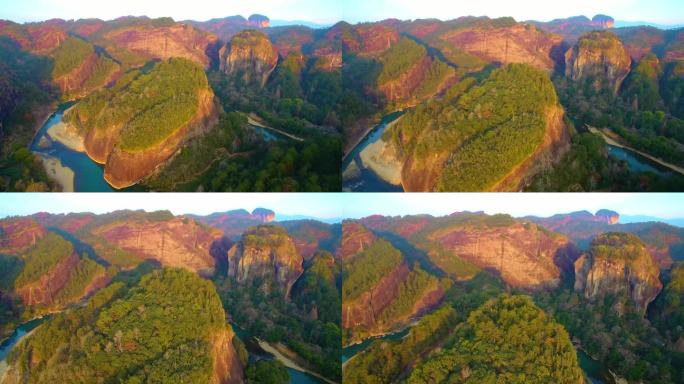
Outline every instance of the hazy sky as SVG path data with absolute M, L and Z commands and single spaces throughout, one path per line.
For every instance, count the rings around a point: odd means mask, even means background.
M 49 194 L 6 194 L 0 194 L 0 217 L 31 214 L 42 211 L 54 213 L 85 212 L 104 213 L 119 209 L 169 210 L 175 214 L 193 213 L 205 214 L 243 208 L 249 210 L 259 207 L 269 208 L 282 215 L 304 215 L 322 218 L 361 218 L 372 214 L 395 215 L 420 214 L 446 215 L 458 211 L 484 211 L 491 214 L 506 213 L 516 216 L 534 215 L 543 216 L 582 210 L 596 211 L 603 208 L 614 210 L 625 215 L 644 215 L 665 218 L 684 218 L 684 194 L 658 194 L 654 193 L 632 194 L 613 193 L 609 194 L 563 194 L 559 193 L 543 194 L 494 194 L 490 193 L 470 194 L 383 194 L 355 193 L 285 194 L 206 194 L 190 193 L 156 194 L 152 193 L 122 194 Z
M 680 0 L 573 0 L 569 1 L 547 0 L 352 0 L 182 0 L 0 0 L 0 19 L 9 19 L 17 21 L 38 21 L 56 17 L 67 19 L 94 17 L 109 19 L 124 15 L 146 15 L 152 17 L 170 16 L 177 20 L 193 19 L 202 20 L 239 14 L 247 16 L 253 13 L 261 13 L 273 19 L 288 20 L 304 20 L 322 23 L 333 23 L 342 19 L 351 22 L 374 21 L 392 17 L 401 19 L 432 18 L 448 19 L 466 15 L 485 15 L 493 17 L 512 16 L 519 20 L 547 20 L 578 15 L 592 16 L 597 13 L 604 13 L 621 20 L 666 23 L 684 23 L 684 3 Z

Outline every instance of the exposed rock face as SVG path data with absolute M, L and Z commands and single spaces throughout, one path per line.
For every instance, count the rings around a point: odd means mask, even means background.
M 619 215 L 617 212 L 604 209 L 600 209 L 602 210 L 597 211 L 595 215 L 596 218 L 598 218 L 602 220 L 607 224 L 612 225 L 617 224 L 619 220 Z
M 352 221 L 345 221 L 342 226 L 342 236 L 341 245 L 336 255 L 339 259 L 344 260 L 352 256 L 361 252 L 377 240 L 376 236 L 360 223 Z
M 36 242 L 47 234 L 47 230 L 33 219 L 25 218 L 17 218 L 0 221 L 0 253 L 11 254 L 19 254 L 36 244 Z
M 341 235 L 341 224 L 331 225 L 313 220 L 294 220 L 279 222 L 277 225 L 285 228 L 293 239 L 297 250 L 305 260 L 309 260 L 320 250 L 324 249 L 334 253 L 338 247 Z
M 630 305 L 639 313 L 644 315 L 648 304 L 653 301 L 662 288 L 662 284 L 659 279 L 659 271 L 658 267 L 640 239 L 632 234 L 620 233 L 607 233 L 598 236 L 594 239 L 590 252 L 581 256 L 575 263 L 575 290 L 584 294 L 586 298 L 596 300 L 604 298 L 608 294 L 615 295 L 618 300 L 614 306 L 617 312 L 623 314 L 626 310 L 626 306 Z
M 171 218 L 167 220 L 156 220 L 144 218 L 128 219 L 124 218 L 93 228 L 91 234 L 102 238 L 110 244 L 118 247 L 139 257 L 143 260 L 156 260 L 163 266 L 183 268 L 206 275 L 213 275 L 215 268 L 215 261 L 210 253 L 213 243 L 221 239 L 220 231 L 203 226 L 190 219 L 178 218 Z
M 188 140 L 204 133 L 218 123 L 218 112 L 214 99 L 214 95 L 212 89 L 203 89 L 199 93 L 197 110 L 195 116 L 187 123 L 177 129 L 169 136 L 155 146 L 139 151 L 131 152 L 124 150 L 119 146 L 114 146 L 116 138 L 112 136 L 104 138 L 99 137 L 103 131 L 107 134 L 107 130 L 91 130 L 86 137 L 85 144 L 89 156 L 99 163 L 103 157 L 106 159 L 104 177 L 109 184 L 118 189 L 129 187 L 135 184 L 152 173 L 158 166 L 162 165 Z M 97 156 L 102 149 L 107 156 Z
M 342 328 L 347 329 L 359 326 L 367 328 L 373 328 L 376 324 L 376 315 L 389 305 L 396 296 L 400 285 L 406 278 L 410 272 L 406 264 L 402 264 L 376 284 L 370 291 L 366 292 L 352 302 L 346 301 L 343 303 L 342 314 Z
M 233 37 L 231 41 L 222 48 L 219 53 L 220 59 L 220 69 L 230 76 L 238 76 L 247 82 L 254 82 L 264 86 L 276 66 L 278 61 L 278 53 L 271 43 L 267 36 L 261 32 L 253 30 L 247 30 L 239 33 Z
M 263 286 L 265 290 L 279 289 L 288 297 L 293 284 L 303 272 L 303 258 L 298 252 L 292 239 L 283 228 L 270 225 L 262 225 L 254 228 L 244 233 L 241 240 L 232 247 L 227 253 L 228 263 L 228 276 L 235 279 L 239 284 L 257 279 L 263 279 Z
M 216 36 L 199 31 L 189 24 L 176 23 L 169 26 L 136 25 L 131 27 L 119 28 L 105 34 L 104 38 L 118 47 L 156 59 L 166 59 L 174 57 L 185 58 L 208 67 L 211 61 L 207 53 L 210 47 L 218 41 Z
M 374 56 L 390 48 L 392 44 L 399 42 L 399 33 L 394 29 L 379 23 L 373 23 L 371 24 L 362 24 L 355 26 L 351 34 L 347 33 L 342 36 L 343 47 L 346 52 L 356 54 L 363 56 Z
M 253 15 L 249 16 L 248 21 L 249 25 L 259 28 L 268 28 L 270 24 L 270 21 L 268 17 L 263 15 L 257 14 L 251 14 Z
M 79 257 L 75 252 L 70 255 L 58 263 L 54 268 L 44 275 L 41 276 L 39 280 L 20 287 L 16 287 L 16 292 L 26 306 L 49 306 L 54 304 L 55 295 L 67 284 L 70 276 L 70 271 L 74 269 L 79 261 Z
M 187 215 L 199 222 L 206 224 L 223 231 L 225 236 L 234 241 L 238 240 L 246 230 L 257 225 L 267 223 L 271 215 L 266 212 L 267 211 L 275 215 L 272 211 L 259 208 L 250 213 L 243 209 L 211 214 L 207 216 Z M 262 212 L 259 210 L 263 210 L 263 214 L 259 215 L 257 211 Z
M 264 223 L 269 223 L 275 220 L 275 212 L 272 212 L 274 211 L 263 208 L 257 208 L 253 210 L 252 215 L 256 217 L 262 221 Z
M 565 236 L 553 234 L 533 224 L 517 222 L 503 226 L 490 225 L 484 226 L 474 223 L 439 229 L 427 235 L 428 239 L 441 245 L 443 249 L 480 268 L 495 270 L 508 285 L 519 288 L 530 289 L 557 287 L 565 273 L 572 270 L 572 266 L 579 252 Z
M 566 76 L 576 81 L 592 81 L 596 88 L 600 88 L 603 81 L 616 94 L 620 86 L 631 70 L 631 59 L 628 53 L 616 35 L 611 32 L 603 31 L 594 31 L 582 36 L 574 47 L 567 51 L 565 55 L 566 68 L 565 72 Z
M 498 28 L 460 28 L 454 29 L 440 35 L 440 39 L 471 54 L 488 61 L 500 62 L 504 64 L 513 63 L 526 63 L 540 69 L 549 70 L 555 68 L 554 55 L 563 42 L 560 36 L 548 34 L 531 25 L 521 24 L 516 24 L 510 27 Z
M 233 346 L 233 338 L 236 337 L 235 333 L 229 325 L 228 327 L 218 332 L 211 337 L 210 343 L 212 348 L 211 353 L 214 370 L 210 384 L 239 384 L 244 383 L 244 375 L 243 368 L 238 355 Z
M 598 14 L 592 18 L 592 24 L 598 27 L 603 28 L 613 28 L 614 26 L 614 19 L 611 17 L 606 15 Z

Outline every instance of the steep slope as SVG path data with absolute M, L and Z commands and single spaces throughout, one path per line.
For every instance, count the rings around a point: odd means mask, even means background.
M 152 260 L 163 266 L 182 268 L 205 275 L 211 275 L 215 272 L 220 256 L 215 248 L 216 244 L 220 244 L 222 236 L 219 230 L 213 229 L 186 218 L 176 217 L 167 212 L 149 213 L 124 211 L 99 217 L 77 232 L 80 239 L 91 246 L 98 255 L 112 264 L 126 269 L 131 268 L 146 260 Z
M 659 279 L 659 269 L 641 241 L 634 235 L 622 233 L 608 233 L 597 236 L 594 240 L 589 253 L 582 256 L 575 262 L 575 290 L 583 293 L 586 298 L 593 300 L 602 300 L 611 295 L 616 299 L 613 306 L 618 313 L 622 314 L 633 309 L 639 314 L 644 315 L 648 304 L 653 301 L 662 288 L 662 284 Z
M 105 180 L 115 188 L 124 188 L 135 184 L 152 173 L 168 159 L 190 138 L 212 128 L 216 124 L 218 115 L 213 93 L 207 82 L 206 76 L 200 67 L 184 59 L 171 59 L 157 64 L 148 72 L 130 72 L 112 88 L 92 94 L 65 115 L 65 121 L 74 126 L 83 139 L 87 155 L 95 161 L 105 165 Z
M 166 269 L 146 275 L 136 285 L 129 287 L 116 283 L 98 293 L 86 306 L 58 315 L 36 330 L 12 355 L 9 362 L 10 367 L 3 384 L 24 383 L 27 376 L 36 383 L 110 380 L 134 382 L 199 382 L 216 384 L 243 383 L 242 367 L 233 345 L 234 332 L 225 322 L 226 317 L 219 298 L 211 283 L 183 270 Z
M 0 220 L 0 249 L 2 249 L 2 253 L 11 254 L 19 254 L 33 246 L 43 237 L 47 234 L 47 230 L 34 220 L 27 218 L 10 219 Z
M 276 214 L 272 211 L 261 208 L 257 208 L 251 213 L 245 210 L 236 210 L 218 213 L 213 213 L 207 216 L 191 215 L 187 216 L 199 222 L 221 230 L 223 231 L 224 235 L 233 241 L 237 241 L 248 228 L 262 224 L 270 223 Z
M 264 86 L 278 63 L 278 54 L 268 38 L 264 33 L 254 30 L 246 30 L 235 35 L 219 52 L 220 62 L 220 69 L 228 75 L 237 77 L 248 83 L 253 82 Z
M 227 251 L 228 267 L 228 276 L 241 284 L 246 284 L 255 280 L 262 281 L 262 289 L 268 292 L 280 290 L 285 297 L 289 296 L 292 287 L 303 271 L 303 259 L 296 249 L 294 242 L 285 229 L 272 225 L 261 225 L 245 232 L 240 240 Z
M 605 31 L 596 31 L 583 35 L 575 46 L 566 52 L 565 59 L 566 66 L 565 75 L 573 80 L 580 82 L 589 82 L 597 89 L 605 87 L 617 93 L 623 81 L 630 72 L 631 64 L 631 59 L 627 51 L 614 33 Z
M 38 314 L 62 309 L 69 305 L 77 302 L 106 285 L 111 277 L 106 273 L 105 268 L 86 256 L 79 256 L 71 242 L 54 233 L 48 233 L 26 252 L 18 257 L 20 267 L 10 283 L 11 292 L 20 298 L 24 306 L 34 313 Z
M 295 242 L 295 247 L 305 260 L 309 260 L 315 255 L 318 250 L 324 250 L 328 252 L 335 253 L 339 246 L 342 230 L 339 224 L 332 225 L 312 220 L 293 220 L 275 223 L 286 229 Z
M 379 335 L 404 326 L 413 318 L 420 316 L 437 306 L 445 294 L 448 284 L 439 280 L 421 269 L 419 265 L 409 266 L 403 255 L 386 240 L 379 238 L 372 241 L 366 248 L 346 257 L 343 262 L 342 314 L 343 344 L 352 344 L 371 336 Z M 346 225 L 343 230 L 349 229 L 351 225 Z
M 569 135 L 563 121 L 563 111 L 557 100 L 554 88 L 547 74 L 526 65 L 514 64 L 495 71 L 479 85 L 475 85 L 473 80 L 464 81 L 451 88 L 441 100 L 433 100 L 423 104 L 405 115 L 400 121 L 385 132 L 382 139 L 393 147 L 397 158 L 387 160 L 401 167 L 401 182 L 405 191 L 463 191 L 518 190 L 537 172 L 555 161 L 569 147 Z

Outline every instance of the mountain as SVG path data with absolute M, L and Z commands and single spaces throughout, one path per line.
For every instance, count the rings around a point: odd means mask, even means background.
M 17 348 L 21 350 L 10 357 L 9 368 L 2 383 L 24 383 L 24 377 L 30 377 L 38 382 L 55 380 L 93 380 L 104 377 L 128 380 L 193 380 L 211 383 L 243 383 L 243 367 L 234 346 L 235 332 L 223 322 L 226 317 L 217 293 L 212 284 L 187 271 L 172 269 L 166 269 L 143 276 L 138 283 L 131 286 L 116 283 L 101 291 L 90 300 L 87 306 L 57 315 L 31 335 Z M 70 344 L 73 337 L 82 342 Z M 64 359 L 54 359 L 58 355 Z
M 332 380 L 339 380 L 341 373 L 339 358 L 341 342 L 340 301 L 342 279 L 339 264 L 333 255 L 339 246 L 340 226 L 309 220 L 274 223 L 275 212 L 257 207 L 252 212 L 237 210 L 201 216 L 192 215 L 176 216 L 167 211 L 150 212 L 125 210 L 99 215 L 88 213 L 53 214 L 41 212 L 29 216 L 0 219 L 0 337 L 6 338 L 30 319 L 46 315 L 45 322 L 25 342 L 13 349 L 16 353 L 0 376 L 3 383 L 21 382 L 26 373 L 40 381 L 71 381 L 78 377 L 127 377 L 224 383 L 243 383 L 248 371 L 263 371 L 255 363 L 265 358 L 259 344 L 265 341 L 297 363 L 300 368 Z M 66 347 L 77 333 L 80 343 Z M 55 359 L 57 353 L 66 360 Z

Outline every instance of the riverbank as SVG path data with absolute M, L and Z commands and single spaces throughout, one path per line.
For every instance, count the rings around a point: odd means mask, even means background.
M 349 155 L 353 153 L 356 148 L 373 132 L 373 130 L 383 125 L 385 119 L 390 116 L 393 116 L 394 114 L 401 113 L 401 115 L 394 120 L 388 123 L 383 127 L 383 131 L 391 127 L 403 117 L 404 110 L 398 110 L 390 113 L 382 117 L 379 122 L 371 125 L 354 141 L 352 145 L 347 148 L 344 148 L 342 162 L 344 163 L 347 159 Z
M 63 192 L 74 192 L 74 184 L 75 174 L 72 169 L 63 165 L 59 159 L 43 154 L 38 154 L 42 162 L 48 176 L 59 184 Z
M 74 127 L 61 121 L 54 125 L 47 130 L 47 135 L 53 140 L 61 143 L 68 148 L 74 151 L 85 153 L 86 151 L 83 138 L 78 133 Z
M 600 135 L 608 145 L 610 145 L 630 151 L 638 154 L 643 157 L 648 159 L 662 166 L 678 173 L 681 175 L 684 175 L 684 168 L 678 166 L 667 162 L 663 160 L 653 156 L 647 153 L 637 150 L 622 143 L 618 137 L 611 132 L 606 132 L 606 129 L 600 129 L 592 126 L 586 125 L 587 129 L 592 133 Z
M 364 167 L 371 169 L 374 172 L 383 180 L 393 185 L 401 186 L 402 182 L 402 174 L 401 176 L 402 164 L 396 157 L 396 153 L 393 147 L 381 139 L 367 146 L 359 155 Z
M 279 344 L 272 345 L 267 342 L 255 337 L 255 339 L 261 349 L 274 356 L 276 360 L 282 362 L 286 367 L 311 375 L 330 384 L 338 384 L 326 378 L 317 373 L 303 367 L 293 360 L 298 358 L 295 353 L 291 351 L 284 346 L 278 343 Z
M 248 120 L 248 124 L 264 129 L 270 130 L 297 141 L 302 142 L 304 141 L 304 139 L 279 129 L 267 126 L 262 122 L 257 120 L 257 118 L 251 115 L 245 115 Z

